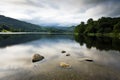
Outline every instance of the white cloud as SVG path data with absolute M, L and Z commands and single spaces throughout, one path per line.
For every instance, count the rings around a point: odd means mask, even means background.
M 92 17 L 93 18 L 98 19 L 99 17 L 106 16 L 118 16 L 120 13 L 119 9 L 120 7 L 120 1 L 116 0 L 88 0 L 90 1 L 82 0 L 1 0 L 0 3 L 0 14 L 10 17 L 18 19 L 23 20 L 34 23 L 39 24 L 45 24 L 50 25 L 48 24 L 67 25 L 78 24 L 82 21 L 86 21 L 87 19 Z

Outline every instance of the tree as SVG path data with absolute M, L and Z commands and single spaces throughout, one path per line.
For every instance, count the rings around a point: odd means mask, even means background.
M 74 32 L 77 33 L 83 33 L 85 30 L 85 23 L 83 22 L 81 22 L 80 25 L 76 26 Z
M 95 21 L 91 18 L 87 20 L 87 24 L 84 24 L 84 22 L 81 22 L 77 27 L 76 25 L 75 31 L 81 34 L 82 33 L 86 34 L 87 33 L 111 33 L 115 32 L 120 33 L 120 17 L 117 18 L 103 17 Z
M 120 33 L 120 22 L 118 22 L 115 26 L 114 24 L 114 29 L 112 30 L 116 33 Z
M 99 28 L 98 33 L 108 33 L 112 32 L 112 25 L 110 23 L 106 22 L 103 22 L 98 25 L 98 27 L 99 25 L 98 30 Z
M 91 18 L 87 20 L 87 24 L 93 24 L 94 22 L 92 18 Z
M 96 33 L 96 21 L 95 21 L 91 18 L 89 19 L 88 20 L 86 26 L 87 26 L 84 33 Z

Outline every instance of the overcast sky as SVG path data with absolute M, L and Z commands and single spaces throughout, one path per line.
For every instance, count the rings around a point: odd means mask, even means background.
M 0 14 L 3 15 L 14 18 L 25 21 L 37 24 L 44 25 L 50 25 L 65 26 L 69 26 L 78 24 L 82 21 L 86 21 L 89 18 L 97 19 L 103 16 L 110 17 L 116 17 L 120 16 L 120 0 L 0 0 Z

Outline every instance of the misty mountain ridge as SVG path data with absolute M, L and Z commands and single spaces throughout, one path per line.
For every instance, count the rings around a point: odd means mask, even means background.
M 62 27 L 64 26 L 60 27 L 56 26 L 58 27 L 54 26 L 45 26 L 47 27 L 43 26 L 42 26 L 30 23 L 23 21 L 22 21 L 12 18 L 1 15 L 0 16 L 0 32 L 4 32 L 6 29 L 6 31 L 17 32 L 57 32 L 55 33 L 60 32 L 58 33 L 63 32 L 61 33 L 66 32 L 73 32 L 74 28 L 75 27 Z

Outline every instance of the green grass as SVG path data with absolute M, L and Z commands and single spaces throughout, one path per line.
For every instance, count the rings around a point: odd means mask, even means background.
M 10 31 L 9 31 L 4 29 L 0 32 L 12 32 Z
M 86 35 L 91 36 L 99 36 L 100 38 L 100 36 L 113 37 L 120 37 L 120 33 L 89 33 Z
M 74 35 L 79 35 L 79 33 L 74 33 Z

